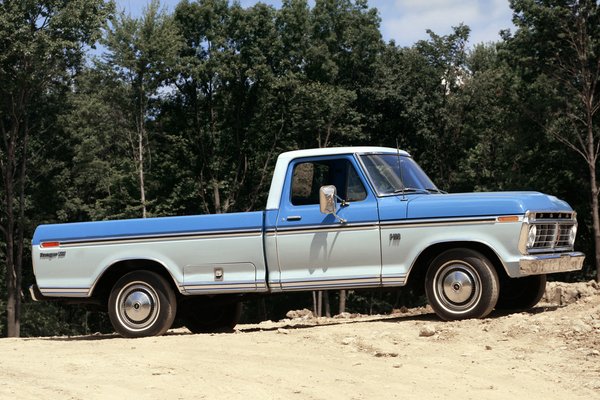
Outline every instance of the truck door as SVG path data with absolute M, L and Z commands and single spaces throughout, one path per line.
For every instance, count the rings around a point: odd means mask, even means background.
M 377 202 L 360 169 L 356 168 L 356 161 L 353 155 L 326 156 L 293 160 L 288 167 L 286 182 L 283 189 L 276 229 L 276 239 L 282 290 L 326 289 L 340 287 L 372 287 L 381 285 L 381 257 Z M 337 214 L 348 222 L 343 223 L 332 215 L 321 214 L 319 204 L 319 188 L 325 185 L 336 185 L 337 195 L 348 203 L 345 207 L 338 204 Z

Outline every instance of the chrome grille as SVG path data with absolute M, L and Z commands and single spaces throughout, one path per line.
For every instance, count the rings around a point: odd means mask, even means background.
M 572 238 L 573 228 L 577 229 L 577 224 L 576 213 L 572 211 L 555 212 L 537 211 L 536 212 L 528 211 L 525 215 L 525 223 L 521 230 L 521 237 L 519 243 L 519 249 L 523 254 L 572 251 L 574 246 Z M 530 235 L 532 226 L 536 228 L 535 237 L 532 244 Z
M 569 241 L 571 233 L 571 229 L 576 224 L 570 223 L 572 224 L 562 224 L 558 225 L 558 234 L 555 243 L 554 247 L 559 248 L 570 247 Z
M 557 233 L 557 224 L 536 224 L 537 229 L 535 242 L 532 249 L 553 248 L 556 241 Z
M 557 222 L 555 223 L 535 223 L 536 229 L 536 236 L 534 244 L 530 249 L 531 252 L 550 251 L 561 251 L 572 250 L 572 246 L 570 243 L 571 228 L 577 223 L 570 221 L 567 224 L 566 221 L 562 223 Z

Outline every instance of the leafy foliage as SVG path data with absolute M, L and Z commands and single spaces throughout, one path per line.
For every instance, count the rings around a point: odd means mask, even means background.
M 99 37 L 100 29 L 113 7 L 112 3 L 99 0 L 79 0 L 68 2 L 52 0 L 38 1 L 7 1 L 0 2 L 0 98 L 0 174 L 2 178 L 0 210 L 0 233 L 2 237 L 2 266 L 7 290 L 6 297 L 7 336 L 20 336 L 21 293 L 25 248 L 31 229 L 31 219 L 36 213 L 32 207 L 28 185 L 32 176 L 32 148 L 42 147 L 46 135 L 51 136 L 59 106 L 69 88 L 72 76 L 82 65 L 85 44 L 92 44 Z

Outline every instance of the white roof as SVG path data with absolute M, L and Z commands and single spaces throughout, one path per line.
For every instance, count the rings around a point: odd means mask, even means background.
M 278 162 L 281 159 L 287 159 L 289 160 L 303 157 L 322 156 L 342 154 L 367 153 L 395 153 L 399 152 L 396 148 L 369 146 L 358 146 L 354 147 L 342 147 L 320 148 L 298 150 L 281 153 L 278 158 Z M 400 150 L 400 155 L 408 156 L 407 152 Z
M 353 154 L 357 153 L 361 154 L 370 153 L 399 153 L 404 156 L 410 156 L 407 152 L 393 148 L 386 147 L 364 146 L 359 146 L 355 147 L 343 147 L 321 148 L 298 150 L 286 152 L 279 155 L 275 168 L 267 201 L 266 209 L 278 209 L 286 173 L 290 161 L 294 159 L 308 157 L 344 154 Z

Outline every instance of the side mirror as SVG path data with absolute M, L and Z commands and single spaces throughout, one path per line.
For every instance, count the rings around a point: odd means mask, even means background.
M 336 191 L 336 187 L 333 185 L 329 185 L 325 186 L 322 186 L 319 191 L 320 211 L 324 214 L 331 214 L 335 216 L 341 223 L 346 223 L 347 221 L 336 214 L 336 200 L 337 196 Z
M 324 214 L 331 214 L 335 213 L 336 207 L 336 188 L 332 184 L 327 186 L 322 186 L 319 191 L 320 212 Z

